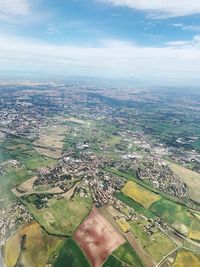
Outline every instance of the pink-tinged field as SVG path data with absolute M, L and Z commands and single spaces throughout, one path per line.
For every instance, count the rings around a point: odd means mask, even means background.
M 113 227 L 101 214 L 96 208 L 93 208 L 90 214 L 82 224 L 78 228 L 74 234 L 74 238 L 84 252 L 87 257 L 91 263 L 93 267 L 101 267 L 104 262 L 109 255 L 117 248 L 125 242 L 125 240 Z

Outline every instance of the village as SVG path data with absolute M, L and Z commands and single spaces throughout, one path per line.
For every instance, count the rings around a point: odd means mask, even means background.
M 138 179 L 145 180 L 149 181 L 155 188 L 163 192 L 176 197 L 181 198 L 185 197 L 187 193 L 186 185 L 184 183 L 178 176 L 174 174 L 165 161 L 163 161 L 160 157 L 156 157 L 152 155 L 143 156 L 136 154 L 128 155 L 124 161 L 124 156 L 122 161 L 116 163 L 116 167 L 120 170 L 128 172 L 135 174 Z
M 16 200 L 10 203 L 7 207 L 0 210 L 0 247 L 4 245 L 5 245 L 6 241 L 15 231 L 19 229 L 19 227 L 33 220 L 33 218 L 29 212 L 26 206 L 21 203 L 20 201 Z

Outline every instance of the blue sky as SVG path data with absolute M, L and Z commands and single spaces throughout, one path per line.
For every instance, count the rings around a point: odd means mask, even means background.
M 66 76 L 74 75 L 79 76 L 109 77 L 116 78 L 132 78 L 140 81 L 179 85 L 198 85 L 200 80 L 200 1 L 196 0 L 122 0 L 0 0 L 0 67 L 1 75 L 12 75 L 16 73 L 25 73 L 45 75 Z

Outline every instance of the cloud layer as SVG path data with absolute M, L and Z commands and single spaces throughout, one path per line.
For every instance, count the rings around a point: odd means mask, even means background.
M 200 68 L 200 50 L 198 45 L 199 37 L 195 37 L 195 40 L 177 45 L 173 43 L 169 44 L 165 47 L 142 47 L 132 44 L 114 40 L 109 40 L 102 42 L 97 46 L 88 47 L 82 46 L 60 45 L 52 45 L 43 43 L 33 42 L 13 37 L 11 38 L 0 36 L 0 61 L 1 59 L 0 71 L 14 72 L 18 71 L 25 72 L 35 72 L 45 74 L 51 73 L 65 75 L 82 75 L 104 77 L 131 78 L 135 78 L 148 81 L 155 80 L 159 80 L 166 85 L 174 82 L 182 85 L 186 84 L 195 84 L 197 81 L 200 82 L 199 72 Z
M 182 16 L 195 14 L 199 14 L 200 12 L 200 1 L 198 0 L 99 0 L 117 6 L 123 6 L 131 8 L 138 10 L 147 11 L 151 17 L 156 18 L 165 18 Z
M 11 19 L 19 16 L 28 15 L 30 11 L 29 6 L 29 4 L 27 0 L 0 0 L 0 20 L 13 20 Z

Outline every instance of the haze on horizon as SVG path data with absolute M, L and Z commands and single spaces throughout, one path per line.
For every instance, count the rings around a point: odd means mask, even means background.
M 0 78 L 22 76 L 59 77 L 66 77 L 71 76 L 132 79 L 141 82 L 158 83 L 164 85 L 189 85 L 197 87 L 200 81 L 199 71 L 200 67 L 200 2 L 195 0 L 166 1 L 162 0 L 80 0 L 36 0 L 0 0 L 0 68 L 1 74 Z

